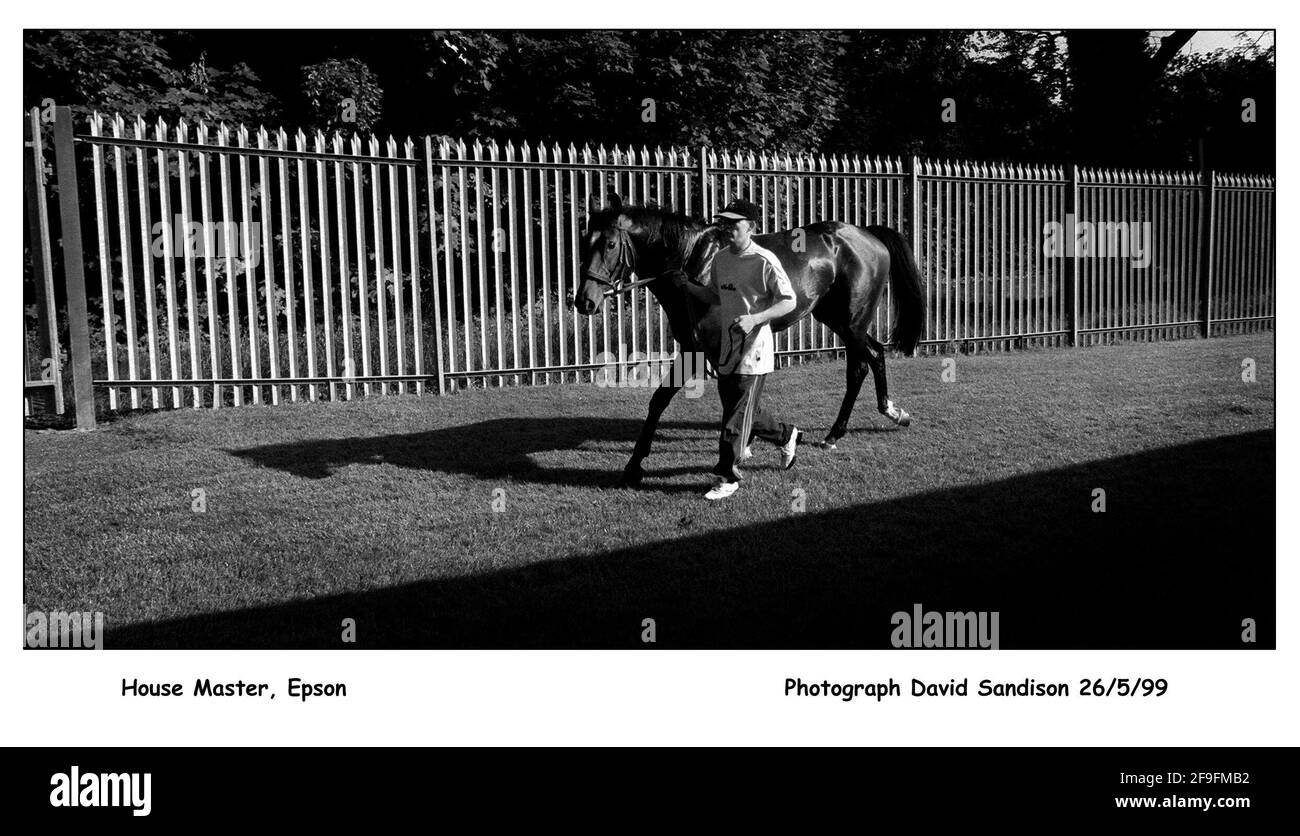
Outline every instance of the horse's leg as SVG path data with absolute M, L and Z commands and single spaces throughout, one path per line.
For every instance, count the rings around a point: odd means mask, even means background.
M 846 433 L 849 420 L 868 369 L 868 361 L 850 339 L 845 339 L 846 347 L 846 391 L 837 418 L 824 440 L 816 445 L 822 449 L 831 450 L 835 449 L 838 442 Z M 842 339 L 846 336 L 841 334 Z
M 874 376 L 879 411 L 897 425 L 906 426 L 910 423 L 910 415 L 889 400 L 885 363 L 885 348 L 871 334 L 876 308 L 882 301 L 883 290 L 889 281 L 889 272 L 879 268 L 886 263 L 880 260 L 881 253 L 864 246 L 853 246 L 849 240 L 839 251 L 836 285 L 813 313 L 841 337 L 847 349 L 846 356 L 848 364 L 846 393 L 838 418 L 822 446 L 832 448 L 847 430 L 847 425 L 867 368 Z M 877 250 L 884 248 L 877 242 Z
M 837 442 L 846 434 L 848 422 L 868 369 L 868 360 L 849 326 L 848 295 L 842 286 L 834 288 L 812 311 L 814 317 L 825 324 L 833 332 L 840 337 L 846 347 L 846 389 L 837 418 L 824 440 L 814 446 L 831 451 L 836 448 Z
M 815 446 L 832 451 L 846 433 L 849 421 L 868 369 L 874 377 L 879 411 L 899 426 L 910 425 L 911 416 L 889 399 L 885 363 L 885 349 L 869 332 L 872 322 L 867 313 L 868 306 L 863 306 L 853 313 L 849 309 L 849 294 L 834 291 L 813 311 L 813 315 L 840 337 L 846 347 L 846 390 L 837 418 L 824 441 Z
M 858 335 L 868 347 L 867 360 L 873 373 L 877 398 L 878 411 L 899 426 L 909 426 L 912 417 L 905 410 L 893 403 L 889 397 L 885 364 L 885 349 L 875 338 L 865 333 Z
M 682 387 L 681 383 L 671 379 L 658 386 L 652 396 L 646 419 L 631 458 L 626 465 L 619 486 L 631 487 L 639 484 L 644 474 L 641 465 L 642 460 L 650 454 L 652 442 L 661 416 L 674 397 Z

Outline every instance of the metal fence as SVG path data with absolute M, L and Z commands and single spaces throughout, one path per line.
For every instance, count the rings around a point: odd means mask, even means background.
M 910 237 L 926 289 L 925 351 L 976 350 L 1229 333 L 1271 327 L 1274 314 L 1274 182 L 1266 177 L 851 157 L 531 146 L 425 138 L 420 142 L 163 124 L 95 116 L 78 123 L 64 107 L 24 117 L 29 241 L 26 281 L 25 412 L 63 412 L 70 394 L 80 425 L 92 425 L 97 411 L 281 403 L 521 383 L 592 381 L 608 363 L 664 362 L 675 351 L 664 317 L 646 287 L 616 296 L 590 319 L 563 304 L 577 280 L 579 236 L 588 201 L 603 205 L 617 191 L 626 203 L 656 203 L 702 217 L 738 196 L 762 207 L 764 230 L 787 229 L 823 219 L 892 226 Z M 781 364 L 842 350 L 836 335 L 810 317 L 777 337 Z M 56 175 L 60 247 L 53 247 L 50 174 Z M 893 313 L 888 297 L 875 325 L 883 337 Z

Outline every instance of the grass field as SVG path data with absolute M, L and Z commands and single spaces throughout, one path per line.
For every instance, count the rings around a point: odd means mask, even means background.
M 720 409 L 712 383 L 698 400 L 679 397 L 666 414 L 641 490 L 610 488 L 626 460 L 645 412 L 649 391 L 576 385 L 468 391 L 449 396 L 155 413 L 119 419 L 93 432 L 25 432 L 24 602 L 33 610 L 102 610 L 113 647 L 339 647 L 341 619 L 356 618 L 359 647 L 641 647 L 642 618 L 655 618 L 658 647 L 887 647 L 891 613 L 922 602 L 928 610 L 1000 610 L 1003 648 L 1240 647 L 1241 618 L 1257 619 L 1260 648 L 1274 643 L 1274 335 L 956 357 L 956 381 L 942 382 L 940 357 L 890 360 L 891 395 L 916 417 L 910 429 L 896 429 L 875 412 L 868 381 L 848 434 L 834 453 L 803 447 L 794 470 L 780 472 L 775 449 L 760 442 L 743 490 L 722 504 L 701 499 L 714 458 Z M 765 404 L 819 439 L 833 419 L 842 393 L 843 363 L 827 362 L 777 372 L 767 383 Z M 1255 360 L 1257 383 L 1242 382 L 1242 359 Z M 1092 513 L 1094 488 L 1106 490 L 1106 513 Z M 195 489 L 203 490 L 206 511 L 193 511 Z M 796 488 L 807 508 L 794 510 Z

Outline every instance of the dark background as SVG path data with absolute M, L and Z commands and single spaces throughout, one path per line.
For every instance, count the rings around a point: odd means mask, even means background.
M 1200 54 L 1184 48 L 1195 30 L 969 31 L 648 30 L 640 31 L 212 30 L 188 31 L 27 31 L 24 44 L 24 106 L 38 106 L 46 97 L 75 108 L 195 121 L 200 119 L 313 130 L 375 131 L 400 137 L 433 134 L 533 142 L 648 146 L 705 144 L 756 151 L 880 154 L 1163 169 L 1199 167 L 1201 146 L 1211 167 L 1224 171 L 1274 172 L 1275 74 L 1273 40 L 1241 36 L 1236 47 Z M 348 97 L 358 105 L 355 122 L 341 122 L 340 101 Z M 1257 123 L 1242 122 L 1242 100 L 1257 101 Z M 945 98 L 956 101 L 956 123 L 939 119 Z M 643 100 L 655 100 L 655 122 L 643 121 Z
M 1012 748 L 984 749 L 877 748 L 850 769 L 802 752 L 780 751 L 780 764 L 748 749 L 744 756 L 749 766 L 738 773 L 758 797 L 783 800 L 763 805 L 760 815 L 792 817 L 806 810 L 807 784 L 848 815 L 889 813 L 905 816 L 924 809 L 926 822 L 975 816 L 1038 828 L 1068 816 L 1072 822 L 1141 822 L 1147 827 L 1183 827 L 1194 821 L 1225 829 L 1281 813 L 1296 770 L 1289 757 L 1243 748 L 1091 749 Z M 10 749 L 11 808 L 27 821 L 138 829 L 186 827 L 200 817 L 208 826 L 239 831 L 253 818 L 299 831 L 338 830 L 341 822 L 366 821 L 400 812 L 445 818 L 448 811 L 479 812 L 486 787 L 474 753 L 368 748 L 90 748 Z M 148 817 L 134 817 L 124 808 L 53 808 L 48 803 L 51 775 L 76 764 L 81 772 L 150 772 L 153 810 Z M 544 778 L 519 782 L 511 797 L 515 807 L 544 808 L 580 776 L 569 770 L 555 770 L 553 754 L 521 752 L 520 771 Z M 580 772 L 585 791 L 597 791 L 609 804 L 643 804 L 644 784 L 622 779 L 634 766 L 610 766 L 611 751 L 605 749 L 601 769 Z M 687 794 L 704 808 L 720 770 L 736 773 L 730 754 L 693 751 L 685 769 L 674 773 Z M 1250 809 L 1116 809 L 1115 796 L 1170 797 L 1249 797 Z M 1119 774 L 1163 774 L 1169 771 L 1249 772 L 1249 784 L 1120 785 Z M 874 721 L 875 704 L 839 704 L 845 725 Z M 792 776 L 786 768 L 793 757 L 810 766 Z M 434 716 L 421 720 L 437 724 L 462 720 Z M 527 703 L 526 682 L 516 696 Z M 655 820 L 667 825 L 675 810 Z M 755 729 L 755 742 L 766 729 Z

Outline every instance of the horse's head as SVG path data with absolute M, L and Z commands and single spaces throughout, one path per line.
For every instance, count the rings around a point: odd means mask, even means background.
M 621 198 L 613 193 L 607 206 L 603 208 L 592 207 L 588 210 L 586 229 L 579 242 L 579 262 L 581 270 L 577 287 L 571 299 L 578 312 L 591 316 L 599 309 L 605 296 L 618 292 L 631 280 L 637 264 L 637 226 L 631 217 L 624 213 Z

